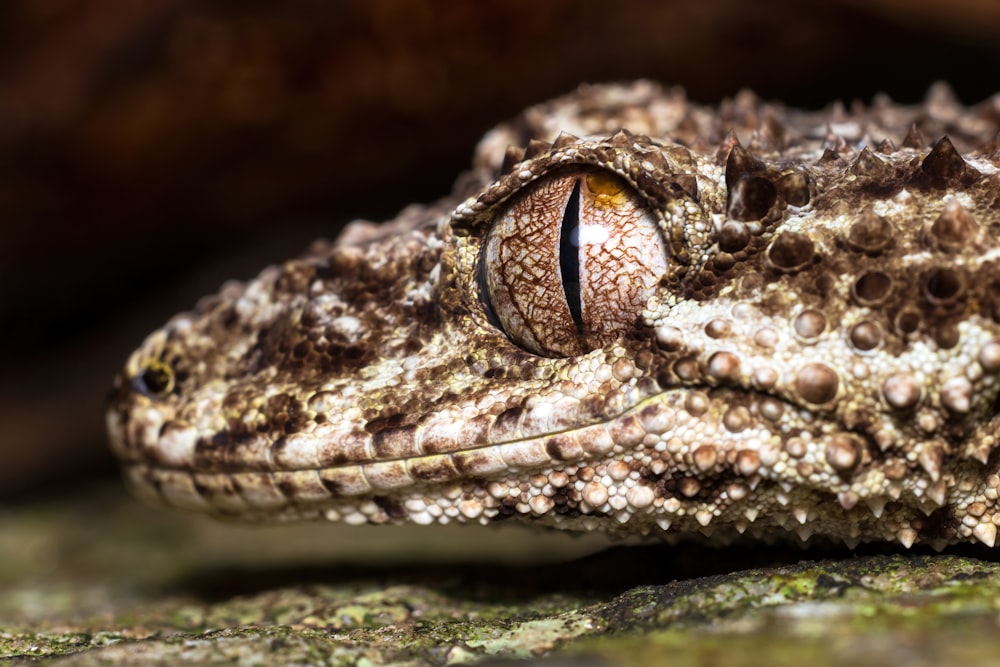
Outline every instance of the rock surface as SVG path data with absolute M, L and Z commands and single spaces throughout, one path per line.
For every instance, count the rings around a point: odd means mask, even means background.
M 0 664 L 19 664 L 50 658 L 69 665 L 184 663 L 387 665 L 497 664 L 508 659 L 539 660 L 542 664 L 607 665 L 674 664 L 778 665 L 993 664 L 1000 607 L 1000 568 L 987 550 L 938 555 L 921 552 L 851 554 L 780 547 L 712 550 L 695 545 L 611 545 L 600 538 L 573 539 L 566 535 L 522 530 L 342 528 L 321 525 L 252 529 L 148 510 L 131 502 L 117 486 L 95 486 L 52 500 L 0 511 Z

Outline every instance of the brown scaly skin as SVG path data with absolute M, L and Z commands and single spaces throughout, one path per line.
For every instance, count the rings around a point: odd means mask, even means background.
M 999 391 L 1000 383 L 1000 175 L 1000 96 L 967 109 L 939 85 L 915 108 L 877 99 L 873 105 L 805 112 L 762 102 L 747 92 L 712 109 L 688 103 L 682 93 L 641 82 L 623 86 L 585 86 L 568 96 L 528 110 L 482 139 L 472 171 L 459 177 L 454 195 L 427 207 L 412 206 L 383 226 L 355 222 L 336 243 L 318 242 L 302 258 L 269 268 L 248 283 L 230 283 L 149 337 L 116 380 L 107 419 L 112 442 L 133 491 L 150 502 L 256 521 L 323 519 L 353 523 L 493 521 L 511 517 L 565 529 L 729 540 L 741 535 L 764 539 L 787 536 L 943 544 L 977 540 L 993 546 L 1000 518 Z M 559 230 L 567 199 L 538 199 L 562 177 L 615 226 L 625 202 L 637 204 L 655 238 L 630 250 L 659 270 L 621 324 L 567 320 L 555 247 L 520 237 L 524 224 Z M 489 281 L 508 288 L 534 337 L 561 336 L 571 347 L 536 355 L 516 323 L 497 320 L 504 307 L 486 286 Z M 499 261 L 480 251 L 490 233 L 532 256 Z M 532 294 L 557 294 L 563 301 L 534 311 L 523 291 L 552 278 Z M 604 262 L 615 253 L 601 250 L 593 280 L 629 273 Z M 507 214 L 514 221 L 509 232 L 489 231 Z

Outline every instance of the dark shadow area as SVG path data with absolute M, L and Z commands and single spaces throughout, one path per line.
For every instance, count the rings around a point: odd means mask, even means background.
M 580 83 L 645 77 L 686 88 L 691 98 L 711 105 L 745 87 L 793 106 L 824 107 L 836 99 L 869 101 L 880 90 L 903 102 L 917 102 L 934 80 L 947 80 L 964 103 L 978 102 L 996 91 L 989 73 L 1000 69 L 1000 11 L 988 1 L 951 6 L 883 0 L 872 2 L 721 1 L 586 3 L 513 0 L 492 3 L 364 2 L 226 2 L 97 0 L 63 3 L 11 0 L 0 7 L 0 357 L 1 488 L 5 497 L 59 490 L 72 476 L 111 469 L 104 451 L 102 400 L 113 374 L 146 333 L 229 278 L 249 278 L 266 265 L 297 254 L 315 236 L 333 236 L 351 218 L 390 219 L 407 203 L 432 201 L 448 192 L 484 131 L 527 106 L 570 91 Z
M 116 460 L 104 441 L 99 440 L 95 442 L 80 444 L 91 454 L 79 458 L 71 456 L 65 460 L 51 459 L 45 475 L 27 477 L 11 481 L 0 485 L 0 507 L 10 510 L 26 507 L 39 502 L 48 502 L 60 499 L 65 502 L 72 502 L 73 497 L 85 492 L 88 487 L 105 481 L 120 480 L 121 476 Z
M 278 588 L 371 583 L 382 587 L 404 584 L 425 586 L 459 599 L 499 603 L 522 603 L 547 594 L 567 593 L 604 601 L 636 586 L 659 586 L 676 582 L 699 586 L 707 585 L 704 579 L 754 569 L 784 567 L 805 561 L 848 560 L 873 556 L 899 555 L 915 558 L 931 557 L 937 553 L 928 548 L 917 547 L 907 550 L 889 545 L 867 544 L 852 551 L 843 546 L 816 545 L 806 548 L 778 543 L 773 545 L 749 544 L 718 548 L 689 543 L 675 544 L 656 544 L 613 547 L 582 558 L 566 562 L 532 565 L 465 563 L 437 565 L 399 563 L 388 565 L 303 566 L 253 569 L 216 569 L 200 571 L 167 585 L 160 593 L 192 595 L 206 603 L 221 602 L 236 596 L 249 596 Z M 956 545 L 943 553 L 992 562 L 1000 562 L 1000 554 L 981 546 Z

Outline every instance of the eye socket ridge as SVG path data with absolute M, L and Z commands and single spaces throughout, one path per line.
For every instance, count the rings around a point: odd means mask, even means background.
M 495 215 L 480 252 L 477 280 L 487 316 L 515 344 L 535 354 L 553 357 L 576 356 L 618 340 L 632 325 L 667 268 L 667 248 L 655 218 L 640 195 L 621 178 L 604 170 L 562 172 L 539 180 L 508 201 Z

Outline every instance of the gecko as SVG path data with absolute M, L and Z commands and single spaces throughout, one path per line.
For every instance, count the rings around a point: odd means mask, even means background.
M 996 543 L 1000 514 L 1000 138 L 1000 95 L 966 108 L 944 84 L 933 85 L 922 104 L 901 105 L 880 94 L 868 105 L 834 103 L 819 112 L 789 108 L 745 91 L 712 107 L 691 102 L 682 89 L 640 82 L 587 86 L 526 111 L 486 133 L 450 195 L 428 205 L 410 205 L 384 224 L 355 220 L 334 241 L 318 240 L 302 256 L 265 269 L 251 281 L 230 282 L 147 337 L 114 380 L 106 418 L 111 443 L 132 492 L 145 502 L 253 522 L 312 520 L 372 524 L 522 521 L 561 529 L 728 543 L 738 540 L 922 543 L 938 548 L 957 542 Z

